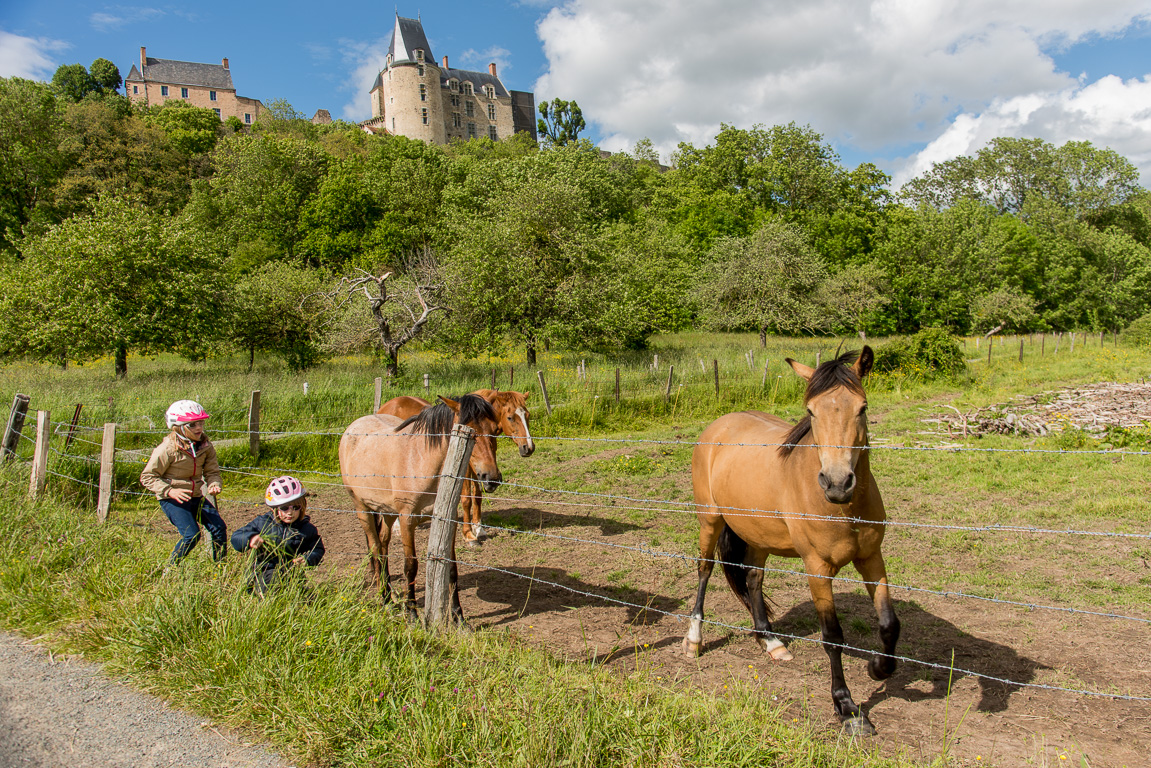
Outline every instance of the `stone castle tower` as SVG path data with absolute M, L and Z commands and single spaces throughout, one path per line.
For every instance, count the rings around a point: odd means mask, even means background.
M 475 72 L 449 68 L 447 55 L 437 65 L 420 20 L 397 17 L 384 69 L 378 75 L 370 92 L 373 118 L 364 124 L 368 128 L 437 144 L 445 144 L 454 139 L 488 138 L 499 140 L 524 130 L 536 139 L 535 105 L 533 93 L 508 90 L 499 79 L 495 63 L 490 64 L 487 73 Z

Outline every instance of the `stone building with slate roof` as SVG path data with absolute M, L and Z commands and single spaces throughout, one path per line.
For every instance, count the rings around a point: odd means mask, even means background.
M 135 101 L 145 102 L 148 106 L 161 105 L 169 100 L 178 99 L 197 107 L 212 109 L 223 120 L 234 115 L 247 125 L 256 122 L 264 108 L 259 100 L 236 95 L 227 58 L 223 58 L 220 65 L 159 59 L 146 56 L 146 48 L 141 46 L 138 66 L 134 64 L 124 82 L 127 95 Z
M 377 132 L 382 128 L 384 132 L 443 145 L 454 139 L 489 138 L 499 140 L 521 131 L 536 137 L 536 119 L 533 93 L 508 90 L 498 77 L 495 63 L 490 64 L 486 73 L 450 68 L 447 55 L 437 64 L 419 19 L 402 18 L 397 15 L 384 70 L 380 71 L 370 91 L 373 118 L 362 123 L 366 130 Z

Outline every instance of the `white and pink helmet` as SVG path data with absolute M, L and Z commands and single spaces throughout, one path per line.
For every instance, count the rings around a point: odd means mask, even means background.
M 267 506 L 274 507 L 282 505 L 306 496 L 306 492 L 299 480 L 290 476 L 281 476 L 272 480 L 267 488 L 265 495 L 265 502 Z
M 171 404 L 165 413 L 166 423 L 169 428 L 185 425 L 193 422 L 207 420 L 210 416 L 199 403 L 191 400 L 180 400 Z

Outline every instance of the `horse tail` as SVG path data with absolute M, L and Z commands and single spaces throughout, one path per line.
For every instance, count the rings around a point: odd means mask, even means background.
M 744 565 L 747 549 L 747 545 L 745 541 L 732 531 L 730 526 L 725 525 L 723 531 L 720 535 L 718 545 L 719 553 L 726 579 L 732 590 L 747 609 L 751 611 L 750 596 L 747 584 L 748 567 Z

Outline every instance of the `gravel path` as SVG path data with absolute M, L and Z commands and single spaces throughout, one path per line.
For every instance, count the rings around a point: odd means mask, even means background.
M 31 768 L 66 765 L 75 768 L 190 766 L 220 768 L 291 768 L 283 759 L 221 727 L 215 727 L 198 716 L 172 708 L 165 702 L 103 677 L 99 666 L 71 658 L 53 657 L 17 636 L 0 633 L 0 768 Z

